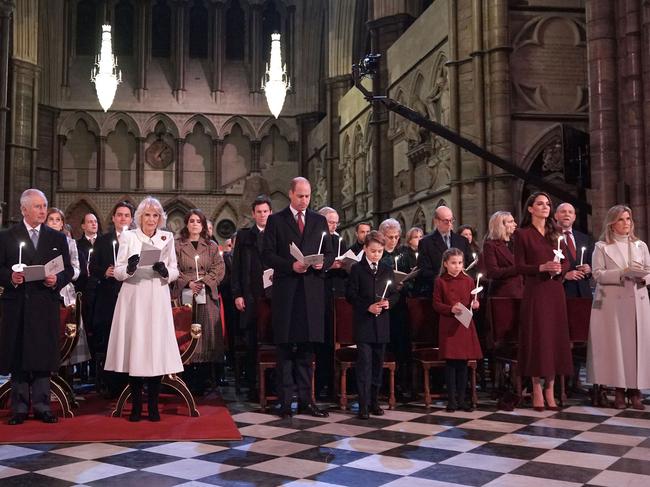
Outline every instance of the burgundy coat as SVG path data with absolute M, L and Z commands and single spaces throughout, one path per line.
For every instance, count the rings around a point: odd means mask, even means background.
M 519 361 L 522 375 L 536 377 L 553 377 L 557 375 L 572 375 L 573 369 L 570 345 L 565 292 L 562 282 L 562 276 L 569 268 L 568 259 L 562 260 L 562 275 L 551 277 L 548 272 L 539 272 L 539 266 L 554 259 L 553 246 L 536 228 L 531 226 L 520 230 L 515 241 L 515 258 L 517 270 L 524 276 L 524 293 L 520 308 L 519 345 Z M 568 250 L 563 246 L 563 254 L 568 256 Z
M 486 277 L 490 280 L 488 297 L 502 297 L 521 298 L 523 294 L 523 280 L 521 275 L 517 271 L 514 254 L 505 240 L 486 240 L 483 246 L 483 250 L 480 261 L 481 267 L 486 272 Z
M 474 282 L 472 278 L 461 272 L 458 276 L 454 277 L 446 273 L 436 279 L 434 287 L 433 300 L 433 308 L 439 315 L 439 342 L 440 356 L 444 359 L 482 359 L 482 353 L 474 322 L 471 322 L 469 328 L 465 328 L 454 316 L 451 310 L 452 306 L 459 302 L 468 308 L 470 308 L 472 298 L 471 291 L 474 287 Z

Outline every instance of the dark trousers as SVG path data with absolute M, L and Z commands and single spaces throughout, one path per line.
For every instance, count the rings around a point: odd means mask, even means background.
M 251 295 L 244 297 L 246 306 L 244 311 L 240 314 L 239 318 L 240 336 L 245 346 L 246 353 L 244 364 L 244 371 L 247 379 L 248 385 L 251 391 L 256 390 L 257 354 L 257 298 Z
M 385 344 L 381 343 L 358 343 L 357 348 L 356 375 L 360 409 L 366 409 L 370 406 L 375 406 L 378 402 L 378 395 L 382 382 L 383 365 L 385 348 Z
M 448 395 L 448 405 L 455 407 L 466 407 L 466 395 L 468 375 L 468 369 L 467 360 L 446 360 L 445 371 L 445 379 Z
M 30 388 L 31 390 L 31 405 L 34 413 L 41 414 L 45 412 L 50 412 L 50 372 L 38 371 L 19 371 L 11 373 L 11 412 L 13 415 L 18 414 L 28 414 L 30 406 Z
M 299 405 L 306 405 L 311 403 L 312 389 L 312 363 L 314 359 L 313 343 L 298 343 L 296 344 L 277 344 L 277 350 L 278 394 L 281 407 L 285 409 L 290 408 L 293 396 L 294 386 L 296 386 Z

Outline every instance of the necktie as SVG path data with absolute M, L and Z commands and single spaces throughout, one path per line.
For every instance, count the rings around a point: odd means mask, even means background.
M 376 274 L 377 270 L 377 264 L 373 262 L 372 264 L 371 262 L 371 268 L 373 275 Z
M 575 261 L 576 259 L 576 248 L 572 238 L 571 232 L 565 230 L 564 234 L 566 243 L 573 260 Z
M 297 215 L 297 222 L 300 233 L 302 234 L 304 230 L 304 222 L 302 212 L 298 212 Z
M 451 246 L 450 240 L 450 236 L 448 233 L 444 238 L 447 248 L 450 248 Z
M 34 229 L 31 229 L 31 234 L 30 238 L 33 243 L 35 249 L 37 248 L 39 237 L 38 232 L 39 231 L 33 228 Z

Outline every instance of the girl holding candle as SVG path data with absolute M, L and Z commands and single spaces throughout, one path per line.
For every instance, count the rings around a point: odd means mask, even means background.
M 440 275 L 436 280 L 434 287 L 433 300 L 433 307 L 439 316 L 439 341 L 440 357 L 446 360 L 445 371 L 445 379 L 448 395 L 447 412 L 454 412 L 457 408 L 469 412 L 473 410 L 472 405 L 467 403 L 466 396 L 468 373 L 467 360 L 482 359 L 482 353 L 475 325 L 473 319 L 467 328 L 454 317 L 462 311 L 461 305 L 469 309 L 475 310 L 479 309 L 479 303 L 471 293 L 474 288 L 474 280 L 463 272 L 464 264 L 464 255 L 462 251 L 452 247 L 443 253 Z
M 621 409 L 626 408 L 626 396 L 633 409 L 644 410 L 640 389 L 650 388 L 650 369 L 647 358 L 650 354 L 650 306 L 646 287 L 650 282 L 650 256 L 647 245 L 636 237 L 634 230 L 634 222 L 631 209 L 623 205 L 616 205 L 609 210 L 606 216 L 600 241 L 595 244 L 592 260 L 592 273 L 597 284 L 591 315 L 587 362 L 587 377 L 589 382 L 616 387 L 614 407 Z M 627 268 L 638 270 L 637 277 L 623 277 Z
M 515 241 L 515 260 L 517 271 L 524 276 L 524 290 L 520 309 L 519 338 L 519 362 L 522 376 L 532 377 L 533 386 L 533 408 L 538 411 L 544 410 L 544 401 L 548 410 L 558 410 L 554 395 L 554 381 L 556 375 L 572 375 L 573 369 L 570 346 L 565 293 L 562 280 L 569 267 L 568 259 L 564 258 L 559 262 L 555 262 L 555 250 L 561 235 L 552 217 L 552 203 L 549 195 L 540 191 L 531 195 L 525 203 L 521 227 Z M 568 252 L 566 244 L 561 244 L 561 249 L 565 257 Z M 542 391 L 541 377 L 545 378 L 545 391 Z
M 207 232 L 207 220 L 201 209 L 191 209 L 185 217 L 185 224 L 176 240 L 175 247 L 179 271 L 179 277 L 172 287 L 172 297 L 180 299 L 184 289 L 190 289 L 194 295 L 205 292 L 205 304 L 197 304 L 197 322 L 202 325 L 202 337 L 191 361 L 191 365 L 186 366 L 185 373 L 188 385 L 193 393 L 200 395 L 204 394 L 213 364 L 217 367 L 217 380 L 222 379 L 224 358 L 224 342 L 221 322 L 217 287 L 225 276 L 225 263 L 216 243 L 209 239 Z
M 395 287 L 389 283 L 395 280 L 392 268 L 380 262 L 384 251 L 386 239 L 380 232 L 372 231 L 365 238 L 364 246 L 365 256 L 351 268 L 347 292 L 347 299 L 354 307 L 354 334 L 358 352 L 356 366 L 357 384 L 359 395 L 359 419 L 369 419 L 369 414 L 378 415 L 384 414 L 378 403 L 378 393 L 381 386 L 385 346 L 390 341 L 390 319 L 388 311 L 398 302 L 399 295 Z

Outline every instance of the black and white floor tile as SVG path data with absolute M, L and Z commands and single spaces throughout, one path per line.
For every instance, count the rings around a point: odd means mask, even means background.
M 441 407 L 428 409 L 417 405 L 402 406 L 366 421 L 357 419 L 353 413 L 332 409 L 329 418 L 298 416 L 286 420 L 256 411 L 253 405 L 232 401 L 229 407 L 244 439 L 236 442 L 110 443 L 0 445 L 0 486 L 8 486 L 157 486 L 300 486 L 513 487 L 581 487 L 650 487 L 650 408 L 644 412 L 587 407 L 578 402 L 560 412 L 519 409 L 513 412 L 499 412 L 486 400 L 486 405 L 471 413 L 446 413 Z

